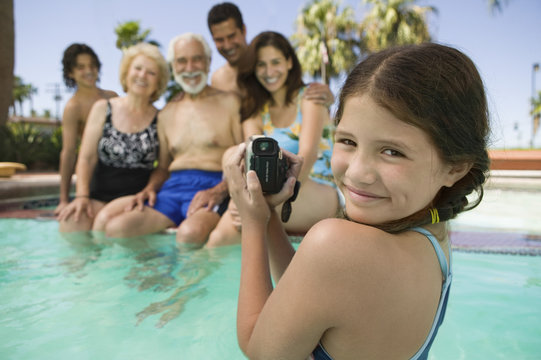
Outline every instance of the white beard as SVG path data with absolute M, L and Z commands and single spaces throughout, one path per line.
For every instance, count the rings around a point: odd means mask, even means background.
M 203 71 L 197 71 L 189 73 L 188 72 L 180 73 L 174 73 L 174 78 L 177 83 L 181 85 L 184 91 L 192 95 L 196 95 L 200 93 L 205 87 L 207 85 L 208 73 Z M 184 80 L 184 76 L 201 76 L 200 82 L 195 86 L 188 83 Z

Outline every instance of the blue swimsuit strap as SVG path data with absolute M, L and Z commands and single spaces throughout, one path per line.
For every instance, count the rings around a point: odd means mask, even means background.
M 440 322 L 441 313 L 442 313 L 448 292 L 451 283 L 452 275 L 445 256 L 444 252 L 435 236 L 427 230 L 419 227 L 416 227 L 409 230 L 415 231 L 424 235 L 430 240 L 435 250 L 441 268 L 444 281 L 441 292 L 440 299 L 435 317 L 434 318 L 433 323 L 428 336 L 423 344 L 416 354 L 411 359 L 413 360 L 421 357 L 431 342 L 438 327 Z M 449 259 L 451 264 L 451 253 L 449 250 Z
M 445 282 L 450 272 L 450 268 L 447 264 L 447 260 L 443 250 L 440 245 L 439 242 L 432 233 L 425 229 L 420 227 L 416 227 L 409 230 L 418 232 L 426 236 L 430 241 L 434 248 L 439 261 L 443 276 Z

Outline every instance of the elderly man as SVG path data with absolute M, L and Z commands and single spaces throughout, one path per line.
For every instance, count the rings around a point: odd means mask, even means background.
M 246 29 L 241 12 L 235 4 L 226 2 L 214 5 L 208 13 L 207 20 L 208 27 L 218 51 L 228 62 L 214 72 L 211 79 L 211 85 L 219 89 L 239 93 L 237 82 L 238 69 L 241 59 L 244 55 L 248 46 L 246 39 Z M 329 107 L 334 101 L 334 97 L 328 86 L 324 84 L 314 83 L 310 83 L 304 94 L 304 98 Z
M 98 223 L 98 230 L 104 230 L 107 237 L 129 237 L 157 232 L 172 226 L 179 226 L 177 233 L 177 242 L 203 245 L 212 230 L 227 207 L 227 187 L 222 178 L 221 165 L 222 156 L 226 149 L 242 141 L 242 133 L 239 116 L 240 101 L 235 94 L 222 91 L 206 84 L 210 65 L 210 48 L 201 35 L 186 33 L 176 37 L 170 42 L 168 56 L 175 79 L 182 87 L 184 92 L 168 103 L 160 112 L 158 118 L 158 133 L 160 144 L 159 162 L 144 190 L 130 198 L 119 199 L 112 203 Z

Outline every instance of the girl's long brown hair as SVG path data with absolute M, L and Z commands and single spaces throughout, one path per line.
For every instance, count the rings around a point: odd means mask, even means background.
M 489 135 L 489 120 L 487 102 L 482 80 L 473 62 L 465 55 L 454 48 L 432 43 L 387 49 L 369 56 L 355 67 L 346 80 L 339 98 L 339 105 L 335 118 L 336 125 L 340 122 L 347 99 L 353 96 L 368 95 L 380 106 L 391 112 L 395 117 L 424 131 L 428 135 L 444 163 L 455 165 L 467 163 L 472 165 L 471 170 L 451 187 L 443 187 L 430 204 L 418 212 L 406 218 L 375 226 L 389 232 L 396 233 L 413 227 L 431 223 L 430 208 L 437 208 L 441 222 L 453 218 L 459 213 L 477 207 L 483 196 L 483 184 L 487 177 L 490 163 L 487 151 L 487 143 Z M 466 197 L 474 191 L 478 195 L 472 199 Z

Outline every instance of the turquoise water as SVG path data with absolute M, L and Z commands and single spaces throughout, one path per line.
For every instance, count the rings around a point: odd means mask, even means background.
M 186 249 L 178 251 L 174 244 L 174 235 L 159 235 L 147 237 L 128 248 L 117 244 L 93 246 L 84 239 L 70 242 L 60 236 L 55 221 L 19 220 L 1 219 L 0 224 L 0 349 L 0 359 L 245 359 L 237 347 L 235 328 L 236 306 L 240 268 L 240 247 L 236 246 L 211 251 Z M 454 252 L 454 280 L 446 319 L 431 352 L 430 359 L 541 359 L 541 257 L 481 254 Z

